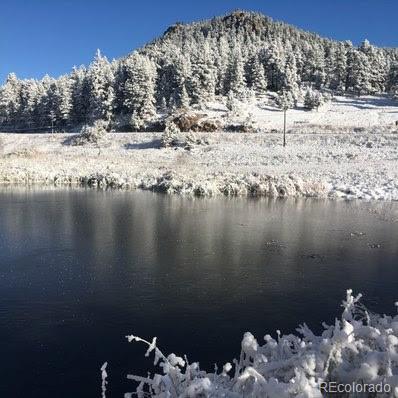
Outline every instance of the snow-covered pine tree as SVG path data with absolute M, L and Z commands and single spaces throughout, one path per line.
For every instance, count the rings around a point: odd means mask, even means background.
M 265 73 L 264 67 L 259 58 L 258 54 L 254 56 L 251 62 L 250 69 L 251 86 L 257 95 L 262 95 L 266 93 L 268 84 L 267 79 Z
M 380 93 L 384 91 L 387 83 L 388 76 L 388 67 L 386 58 L 384 54 L 378 49 L 371 45 L 369 41 L 365 40 L 359 47 L 359 51 L 366 55 L 369 63 L 369 82 L 372 88 L 370 91 Z
M 214 99 L 216 83 L 216 70 L 213 61 L 212 53 L 208 42 L 207 41 L 200 47 L 199 47 L 193 56 L 192 73 L 190 80 L 190 84 L 192 95 L 192 102 L 200 106 L 204 106 L 206 102 L 212 101 Z
M 74 67 L 71 76 L 72 107 L 70 119 L 73 124 L 76 125 L 87 123 L 89 118 L 88 111 L 89 113 L 89 103 L 90 91 L 87 74 L 87 69 L 84 67 L 80 67 L 78 68 Z
M 394 98 L 398 99 L 398 61 L 395 62 L 391 64 L 388 77 L 388 83 L 387 87 L 390 94 L 392 94 Z
M 285 93 L 290 93 L 295 103 L 297 102 L 299 94 L 299 78 L 297 74 L 297 69 L 295 59 L 293 54 L 288 54 L 285 65 L 284 73 L 282 79 L 282 91 Z
M 330 88 L 339 92 L 341 92 L 345 90 L 346 81 L 347 77 L 347 50 L 345 45 L 338 45 L 334 53 L 334 56 L 330 63 L 330 74 L 329 78 L 330 82 Z
M 187 86 L 189 83 L 189 78 L 191 75 L 191 64 L 189 59 L 181 54 L 180 53 L 174 64 L 175 66 L 175 71 L 174 82 L 175 86 L 173 88 L 174 93 L 173 94 L 176 106 L 188 108 L 190 104 L 191 100 L 187 90 Z
M 269 47 L 265 47 L 260 51 L 260 55 L 265 65 L 266 75 L 267 75 L 268 87 L 272 90 L 278 92 L 283 88 L 283 83 L 285 68 L 285 58 L 282 45 L 279 41 L 271 43 Z
M 278 95 L 276 102 L 277 106 L 282 110 L 286 110 L 291 109 L 295 107 L 295 99 L 291 91 L 282 90 Z
M 367 56 L 363 52 L 353 49 L 350 53 L 348 64 L 348 86 L 346 86 L 359 96 L 364 94 L 368 94 L 372 92 L 371 77 L 371 68 L 370 63 Z
M 215 58 L 216 71 L 217 75 L 216 80 L 216 95 L 226 95 L 225 88 L 225 83 L 226 77 L 228 70 L 230 55 L 230 46 L 226 37 L 220 37 L 220 39 L 217 43 L 217 50 L 218 55 Z
M 155 102 L 155 93 L 156 67 L 153 61 L 144 55 L 135 52 L 123 61 L 123 66 L 126 79 L 124 83 L 123 95 L 124 101 L 124 109 L 130 117 L 130 121 L 131 127 L 135 130 L 139 130 L 143 129 L 156 113 Z
M 20 82 L 14 73 L 10 73 L 7 77 L 5 84 L 1 87 L 0 94 L 0 123 L 4 125 L 12 124 L 16 124 L 17 120 L 16 119 L 21 105 L 20 100 Z
M 36 100 L 38 91 L 37 90 L 37 84 L 35 80 L 32 79 L 22 80 L 20 87 L 19 95 L 20 99 L 20 106 L 16 115 L 17 125 L 24 127 L 34 127 L 35 122 L 34 117 Z
M 326 76 L 325 55 L 324 48 L 321 46 L 317 46 L 314 48 L 313 55 L 313 79 L 316 88 L 321 89 L 323 86 L 326 80 Z
M 60 96 L 58 104 L 59 106 L 59 114 L 62 125 L 66 125 L 70 119 L 70 116 L 73 105 L 72 100 L 72 80 L 66 75 L 58 79 L 59 84 L 58 85 L 59 94 Z
M 230 62 L 226 78 L 226 92 L 232 92 L 236 97 L 241 98 L 244 96 L 246 88 L 245 75 L 244 66 L 241 49 L 238 46 L 233 53 Z
M 167 101 L 166 101 L 165 97 L 162 97 L 159 104 L 159 110 L 161 113 L 166 114 L 168 109 Z
M 110 63 L 104 55 L 103 57 L 99 49 L 97 51 L 94 60 L 90 65 L 87 74 L 87 78 L 89 90 L 89 96 L 88 100 L 89 104 L 89 115 L 92 122 L 99 119 L 104 120 L 109 122 L 112 119 L 114 106 L 114 90 L 113 86 L 114 82 L 114 73 Z
M 182 108 L 188 109 L 190 105 L 190 98 L 186 89 L 185 83 L 182 87 L 181 92 L 179 98 L 179 106 Z

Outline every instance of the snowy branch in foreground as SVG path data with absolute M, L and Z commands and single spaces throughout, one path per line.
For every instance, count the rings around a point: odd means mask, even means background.
M 132 335 L 127 337 L 129 342 L 142 342 L 148 346 L 146 357 L 154 352 L 154 364 L 162 368 L 162 373 L 142 377 L 128 374 L 128 378 L 138 383 L 135 393 L 125 393 L 125 398 L 134 396 L 163 398 L 220 397 L 286 398 L 290 397 L 311 398 L 321 398 L 328 387 L 340 383 L 349 388 L 367 388 L 369 393 L 374 388 L 382 388 L 382 393 L 376 396 L 398 397 L 398 316 L 391 316 L 372 314 L 360 303 L 361 295 L 353 296 L 352 290 L 348 290 L 346 299 L 342 303 L 343 311 L 341 319 L 336 319 L 334 325 L 323 324 L 324 330 L 318 337 L 305 324 L 296 329 L 301 337 L 291 334 L 282 336 L 278 330 L 276 340 L 269 335 L 264 336 L 265 345 L 260 345 L 252 334 L 248 332 L 243 337 L 239 360 L 233 360 L 233 365 L 226 363 L 220 373 L 217 368 L 213 374 L 200 370 L 198 363 L 188 363 L 187 359 L 171 354 L 167 356 L 157 347 L 156 337 L 150 342 Z M 344 396 L 357 396 L 353 392 Z
M 102 392 L 101 396 L 102 398 L 106 398 L 106 386 L 108 383 L 107 379 L 108 375 L 106 371 L 107 363 L 106 361 L 102 366 L 101 369 L 101 377 L 102 381 L 101 388 Z

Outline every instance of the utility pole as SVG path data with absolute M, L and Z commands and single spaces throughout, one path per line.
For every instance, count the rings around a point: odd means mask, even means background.
M 51 133 L 54 134 L 54 124 L 55 116 L 55 112 L 52 110 L 50 113 L 51 126 Z
M 288 109 L 284 108 L 284 123 L 283 140 L 283 147 L 287 146 L 286 145 L 286 118 L 287 110 Z

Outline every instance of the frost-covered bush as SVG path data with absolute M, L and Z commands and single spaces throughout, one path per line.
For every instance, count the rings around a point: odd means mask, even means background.
M 166 148 L 176 146 L 179 140 L 181 133 L 180 129 L 179 129 L 175 123 L 171 122 L 167 122 L 166 125 L 165 129 L 161 137 L 161 146 Z
M 162 135 L 161 140 L 161 146 L 165 148 L 172 147 L 182 147 L 186 149 L 191 149 L 195 145 L 209 145 L 207 138 L 201 138 L 197 136 L 192 132 L 186 133 L 182 133 L 178 127 L 174 122 L 171 121 L 166 123 L 166 128 Z
M 372 314 L 360 303 L 361 295 L 354 297 L 349 289 L 342 305 L 343 311 L 341 319 L 336 319 L 333 325 L 324 325 L 324 330 L 321 335 L 316 335 L 304 324 L 297 329 L 298 335 L 282 335 L 278 330 L 276 339 L 266 334 L 262 345 L 250 332 L 245 333 L 241 345 L 241 352 L 239 358 L 225 364 L 221 370 L 216 369 L 214 373 L 208 373 L 200 369 L 198 363 L 189 363 L 186 357 L 180 357 L 173 354 L 165 356 L 158 347 L 156 337 L 150 342 L 132 335 L 127 337 L 129 342 L 142 342 L 148 346 L 146 356 L 154 353 L 154 364 L 162 370 L 154 375 L 142 376 L 128 375 L 129 379 L 138 383 L 135 393 L 126 393 L 126 398 L 133 396 L 163 398 L 192 397 L 219 397 L 286 398 L 290 397 L 311 398 L 320 398 L 325 395 L 326 382 L 363 385 L 383 385 L 383 393 L 376 396 L 385 397 L 398 396 L 398 317 Z M 354 394 L 344 394 L 345 397 L 359 396 Z
M 304 107 L 309 110 L 313 110 L 314 109 L 318 110 L 321 105 L 325 102 L 325 99 L 323 95 L 318 91 L 310 89 L 308 89 L 305 95 L 304 100 Z
M 108 130 L 109 123 L 103 120 L 96 120 L 92 125 L 84 126 L 81 130 L 81 132 L 72 138 L 70 143 L 73 145 L 82 145 L 90 143 L 97 143 L 104 138 Z
M 239 114 L 240 110 L 239 102 L 236 98 L 232 91 L 228 93 L 226 100 L 226 106 L 228 110 L 229 114 L 229 116 L 235 116 Z

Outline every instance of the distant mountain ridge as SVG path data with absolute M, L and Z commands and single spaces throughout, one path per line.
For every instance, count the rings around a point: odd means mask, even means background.
M 218 96 L 222 101 L 243 100 L 255 96 L 260 97 L 268 91 L 288 93 L 294 104 L 309 89 L 321 92 L 328 91 L 360 95 L 365 94 L 388 93 L 398 96 L 398 50 L 378 48 L 365 41 L 357 48 L 348 41 L 342 42 L 325 38 L 255 12 L 235 11 L 230 14 L 208 20 L 184 24 L 178 23 L 169 27 L 163 35 L 123 58 L 110 62 L 99 51 L 90 66 L 73 69 L 72 73 L 56 79 L 47 76 L 40 80 L 20 80 L 11 73 L 5 85 L 0 89 L 0 126 L 42 126 L 51 124 L 61 128 L 73 127 L 100 119 L 107 121 L 112 128 L 146 129 L 162 114 L 168 114 L 180 108 L 201 107 Z

